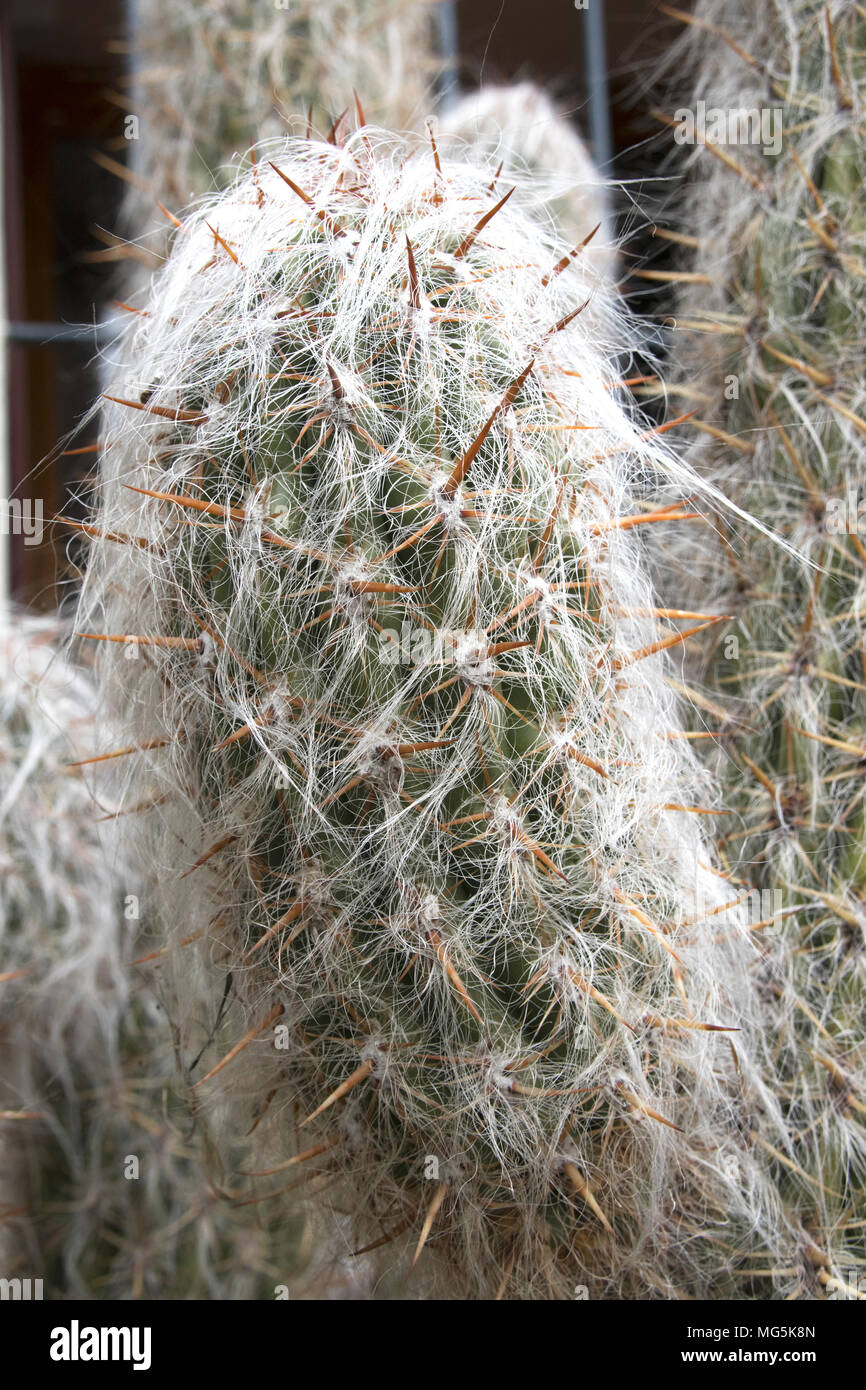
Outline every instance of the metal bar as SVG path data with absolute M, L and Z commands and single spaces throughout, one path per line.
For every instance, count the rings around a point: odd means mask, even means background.
M 445 110 L 454 105 L 459 95 L 459 41 L 457 11 L 455 0 L 439 0 L 436 6 L 438 23 L 440 52 L 443 61 L 438 83 L 440 109 Z
M 55 322 L 7 321 L 3 327 L 7 341 L 24 345 L 43 346 L 71 343 L 85 343 L 97 347 L 106 346 L 115 340 L 122 331 L 123 325 L 121 319 L 112 319 L 101 323 L 88 325 L 72 325 Z
M 586 27 L 585 40 L 585 77 L 589 104 L 590 136 L 594 160 L 598 168 L 609 175 L 613 171 L 609 168 L 614 154 L 610 108 L 606 45 L 604 0 L 587 0 L 586 4 L 578 7 L 584 10 Z

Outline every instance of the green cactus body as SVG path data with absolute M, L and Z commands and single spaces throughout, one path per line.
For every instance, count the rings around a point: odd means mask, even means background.
M 866 331 L 863 111 L 866 27 L 856 4 L 787 0 L 758 20 L 747 5 L 698 4 L 691 46 L 702 96 L 715 107 L 740 106 L 781 111 L 782 149 L 775 155 L 744 145 L 714 158 L 704 149 L 694 152 L 708 178 L 694 183 L 685 222 L 702 247 L 687 268 L 705 276 L 682 290 L 679 313 L 690 325 L 677 351 L 676 373 L 713 401 L 707 421 L 718 433 L 700 452 L 700 471 L 802 551 L 813 567 L 799 563 L 758 535 L 742 554 L 736 542 L 708 551 L 697 582 L 738 618 L 739 650 L 723 656 L 725 634 L 708 656 L 719 687 L 743 701 L 724 735 L 726 800 L 740 822 L 721 843 L 730 869 L 750 883 L 777 893 L 783 914 L 765 939 L 764 968 L 777 1069 L 773 1084 L 786 1111 L 790 1145 L 776 1177 L 800 1228 L 800 1291 L 847 1298 L 866 1255 L 856 1213 L 862 1210 L 866 1172 L 866 1101 L 863 794 L 859 769 L 864 723 L 864 544 L 857 530 L 856 503 L 866 486 L 864 374 Z
M 304 1187 L 352 1249 L 374 1249 L 401 1281 L 420 1252 L 433 1288 L 479 1296 L 571 1297 L 581 1281 L 599 1292 L 700 1293 L 725 1277 L 731 1251 L 754 1227 L 778 1244 L 780 1215 L 749 1135 L 779 1144 L 773 1095 L 761 1086 L 750 968 L 756 951 L 739 923 L 712 914 L 730 896 L 701 835 L 703 796 L 665 679 L 664 648 L 679 636 L 659 623 L 631 531 L 648 506 L 632 494 L 632 477 L 681 467 L 626 416 L 609 360 L 580 311 L 601 284 L 478 169 L 366 127 L 340 144 L 293 141 L 185 225 L 125 346 L 126 363 L 109 393 L 96 533 L 78 626 L 103 635 L 105 697 L 143 749 L 123 783 L 171 947 L 158 966 L 189 1084 L 218 1136 L 249 1131 L 266 1152 L 232 1194 L 280 1215 L 283 1191 Z M 224 1056 L 210 1036 L 226 999 L 246 1016 Z

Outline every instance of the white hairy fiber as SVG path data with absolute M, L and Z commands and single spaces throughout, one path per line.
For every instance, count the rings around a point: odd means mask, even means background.
M 117 789 L 172 950 L 157 965 L 188 1081 L 219 1136 L 249 1132 L 264 1145 L 251 1192 L 278 1223 L 284 1189 L 302 1187 L 335 1222 L 334 1241 L 367 1248 L 398 1282 L 421 1247 L 432 1287 L 471 1296 L 572 1297 L 577 1282 L 602 1295 L 693 1296 L 724 1287 L 747 1237 L 781 1245 L 780 1214 L 753 1135 L 782 1146 L 773 1096 L 760 1082 L 757 1004 L 748 973 L 757 955 L 702 833 L 709 795 L 683 740 L 664 647 L 677 644 L 678 615 L 657 610 L 632 533 L 653 512 L 652 487 L 694 491 L 698 480 L 630 415 L 615 375 L 635 340 L 595 269 L 530 216 L 534 190 L 497 184 L 494 168 L 449 160 L 428 142 L 400 141 L 367 127 L 340 145 L 292 140 L 261 155 L 257 172 L 189 214 L 122 347 L 124 365 L 107 394 L 93 547 L 77 626 L 100 641 L 105 702 L 141 751 L 123 762 Z M 225 1003 L 241 1020 L 217 1048 L 212 1040 Z

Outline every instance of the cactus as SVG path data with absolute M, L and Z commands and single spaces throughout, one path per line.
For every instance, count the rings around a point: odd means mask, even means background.
M 370 117 L 408 127 L 427 104 L 438 68 L 433 41 L 433 5 L 408 0 L 212 0 L 205 9 L 194 0 L 137 0 L 133 42 L 134 66 L 130 81 L 132 114 L 139 124 L 130 143 L 130 190 L 123 216 L 140 253 L 160 256 L 165 249 L 166 223 L 156 212 L 157 200 L 171 209 L 184 208 L 194 198 L 230 180 L 237 156 L 250 148 L 252 139 L 284 134 L 290 117 L 306 120 L 326 132 L 356 93 Z
M 698 471 L 798 547 L 810 563 L 799 563 L 757 537 L 744 552 L 721 522 L 719 541 L 698 556 L 682 539 L 679 573 L 697 575 L 696 588 L 736 616 L 736 627 L 712 631 L 702 673 L 716 685 L 703 717 L 714 735 L 708 756 L 726 779 L 726 804 L 738 815 L 720 848 L 742 891 L 761 890 L 768 905 L 754 937 L 765 944 L 759 972 L 775 1064 L 770 1080 L 784 1108 L 791 1147 L 778 1163 L 776 1179 L 799 1237 L 783 1261 L 800 1269 L 799 1292 L 849 1298 L 866 1259 L 861 1221 L 866 1173 L 866 1047 L 864 1043 L 866 887 L 859 763 L 864 754 L 864 559 L 856 506 L 866 484 L 866 362 L 866 235 L 862 191 L 866 165 L 861 124 L 866 93 L 866 26 L 857 4 L 778 0 L 758 16 L 750 5 L 700 0 L 674 62 L 688 58 L 708 112 L 754 111 L 753 139 L 727 148 L 698 139 L 689 156 L 691 169 L 682 225 L 698 242 L 683 263 L 677 317 L 683 330 L 673 348 L 675 386 L 702 411 Z M 754 143 L 762 111 L 766 149 Z
M 608 185 L 595 167 L 583 140 L 547 94 L 529 81 L 507 86 L 487 87 L 466 96 L 441 115 L 438 132 L 443 146 L 459 141 L 503 165 L 503 176 L 510 179 L 530 174 L 529 184 L 538 200 L 537 215 L 549 215 L 559 237 L 575 247 L 597 228 L 585 251 L 586 258 L 602 273 L 613 273 L 616 259 L 611 240 Z
M 169 1024 L 142 979 L 150 967 L 125 963 L 134 939 L 123 920 L 122 897 L 136 877 L 127 867 L 118 875 L 95 826 L 99 812 L 79 775 L 67 774 L 61 764 L 70 731 L 81 755 L 91 730 L 93 698 L 83 671 L 64 665 L 56 649 L 60 628 L 21 617 L 3 624 L 3 639 L 28 671 L 4 688 L 4 713 L 15 720 L 15 746 L 8 751 L 7 769 L 26 776 L 34 794 L 27 822 L 6 805 L 0 936 L 6 949 L 3 1004 L 19 1018 L 7 1037 L 3 1071 L 12 1116 L 18 1092 L 36 1096 L 43 1119 L 29 1124 L 26 1143 L 11 1143 L 17 1125 L 8 1119 L 6 1205 L 11 1212 L 4 1260 L 34 1260 L 55 1292 L 85 1296 L 271 1296 L 274 1282 L 287 1281 L 298 1290 L 298 1271 L 309 1255 L 310 1228 L 293 1212 L 277 1233 L 268 1230 L 257 1209 L 231 1211 L 217 1188 L 227 1177 L 213 1168 L 207 1126 L 172 1089 L 175 1062 Z M 222 0 L 203 11 L 190 0 L 137 0 L 131 101 L 138 127 L 126 126 L 131 157 L 124 219 L 135 240 L 126 253 L 149 266 L 165 247 L 164 222 L 153 231 L 156 199 L 175 206 L 220 182 L 223 165 L 249 144 L 252 133 L 282 130 L 290 109 L 328 128 L 353 85 L 362 93 L 374 70 L 377 84 L 368 105 L 403 123 L 419 108 L 435 77 L 431 10 L 402 0 L 334 0 L 312 5 L 303 0 Z M 29 704 L 34 695 L 35 663 L 47 662 L 50 641 L 54 730 Z M 128 1155 L 139 1155 L 141 1181 L 126 1181 L 123 1169 Z M 319 1261 L 309 1281 L 328 1273 Z M 18 741 L 19 722 L 33 743 Z M 146 929 L 136 938 L 145 957 Z M 58 705 L 62 672 L 65 704 Z
M 83 763 L 93 751 L 95 694 L 87 672 L 66 662 L 61 651 L 68 638 L 62 622 L 4 608 L 0 622 L 0 957 L 0 1273 L 4 1278 L 42 1278 L 46 1297 L 272 1297 L 277 1282 L 300 1288 L 299 1274 L 309 1255 L 310 1230 L 299 1214 L 289 1213 L 279 1231 L 269 1231 L 254 1209 L 233 1210 L 221 1199 L 206 1128 L 177 1095 L 171 1030 L 147 982 L 148 960 L 130 961 L 136 939 L 123 908 L 137 882 L 108 816 L 85 782 Z
M 0 613 L 0 1002 L 0 1133 L 3 1151 L 2 1273 L 11 1276 L 33 1255 L 36 1239 L 32 1223 L 44 1153 L 58 1146 L 73 1167 L 81 1147 L 80 1115 L 74 1101 L 75 1085 L 90 1084 L 116 1052 L 119 1023 L 124 1004 L 123 942 L 117 926 L 122 910 L 108 846 L 104 842 L 95 807 L 75 762 L 86 745 L 94 697 L 84 674 L 66 663 L 59 651 L 63 633 L 56 620 L 29 616 L 4 607 Z
M 54 1146 L 40 1156 L 38 1191 L 32 1203 L 31 1242 L 45 1280 L 46 1296 L 94 1299 L 274 1299 L 281 1285 L 295 1296 L 334 1282 L 332 1274 L 321 1259 L 311 1268 L 313 1229 L 297 1206 L 285 1210 L 279 1227 L 269 1227 L 260 1208 L 226 1198 L 226 1187 L 236 1181 L 215 1163 L 209 1126 L 194 1112 L 176 1084 L 176 1064 L 171 1027 L 154 994 L 134 980 L 132 1004 L 119 1035 L 119 1063 L 89 1072 L 89 1087 L 80 1076 L 73 1099 L 80 1133 L 73 1155 Z M 63 1118 L 64 1108 L 54 1101 L 56 1114 Z
M 754 1136 L 783 1145 L 773 1094 L 760 1081 L 761 1037 L 749 971 L 757 953 L 735 914 L 719 929 L 727 892 L 703 835 L 706 789 L 683 737 L 665 661 L 706 614 L 657 609 L 639 560 L 634 531 L 683 513 L 654 507 L 648 489 L 663 476 L 692 491 L 694 475 L 630 414 L 613 365 L 635 333 L 610 303 L 605 338 L 583 307 L 609 293 L 599 275 L 526 212 L 534 192 L 502 188 L 488 166 L 447 160 L 435 145 L 363 128 L 341 142 L 287 141 L 221 197 L 189 214 L 121 349 L 123 365 L 107 394 L 90 557 L 77 627 L 100 653 L 104 699 L 138 752 L 119 760 L 124 823 L 159 901 L 160 978 L 190 1095 L 221 1137 L 247 1134 L 267 1150 L 244 1168 L 276 1224 L 285 1189 L 305 1191 L 341 1248 L 371 1250 L 396 1291 L 422 1287 L 464 1296 L 571 1297 L 580 1283 L 603 1295 L 692 1295 L 751 1286 L 728 1272 L 754 1230 L 779 1249 L 788 1236 Z M 226 1004 L 244 1014 L 226 1043 L 211 1039 Z

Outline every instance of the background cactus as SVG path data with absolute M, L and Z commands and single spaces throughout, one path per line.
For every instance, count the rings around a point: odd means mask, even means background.
M 782 121 L 780 153 L 745 140 L 733 148 L 698 142 L 691 150 L 680 229 L 697 238 L 696 249 L 683 253 L 673 387 L 700 411 L 699 471 L 803 551 L 811 565 L 800 564 L 757 536 L 744 550 L 721 521 L 716 545 L 685 534 L 661 558 L 669 577 L 672 553 L 680 556 L 678 595 L 700 592 L 736 616 L 736 625 L 708 632 L 701 673 L 715 688 L 701 706 L 706 727 L 721 740 L 700 743 L 726 779 L 726 804 L 738 815 L 720 845 L 736 886 L 768 890 L 755 939 L 764 942 L 758 975 L 773 1036 L 774 1086 L 785 1111 L 792 1148 L 778 1163 L 777 1179 L 800 1235 L 784 1262 L 800 1268 L 799 1292 L 845 1294 L 865 1259 L 862 1218 L 866 1169 L 866 1095 L 863 800 L 865 559 L 856 511 L 866 486 L 864 364 L 866 333 L 863 107 L 866 90 L 866 26 L 857 4 L 778 0 L 758 12 L 739 0 L 700 0 L 673 65 L 697 74 L 685 108 L 694 115 L 700 98 L 711 115 L 741 109 Z M 678 86 L 670 109 L 684 101 Z
M 4 1278 L 42 1278 L 46 1297 L 273 1297 L 276 1283 L 307 1292 L 329 1271 L 309 1264 L 311 1231 L 303 1219 L 287 1211 L 279 1229 L 270 1231 L 254 1209 L 232 1210 L 222 1198 L 206 1127 L 177 1094 L 175 1054 L 169 1022 L 149 986 L 150 961 L 134 957 L 138 876 L 125 860 L 110 808 L 92 796 L 79 761 L 93 755 L 95 694 L 86 672 L 65 660 L 61 649 L 69 637 L 61 622 L 4 609 L 0 629 L 0 883 L 0 1270 Z
M 434 6 L 421 0 L 213 0 L 205 8 L 196 0 L 137 0 L 130 85 L 131 113 L 140 121 L 135 140 L 130 142 L 132 186 L 124 209 L 130 236 L 159 256 L 164 250 L 168 226 L 156 207 L 157 200 L 173 212 L 183 208 L 195 197 L 231 182 L 237 157 L 250 150 L 252 140 L 283 135 L 290 120 L 298 124 L 308 119 L 317 131 L 326 132 L 358 98 L 369 118 L 409 127 L 426 112 L 439 64 L 434 45 Z
M 469 94 L 443 112 L 438 126 L 442 144 L 452 140 L 463 143 L 497 164 L 502 161 L 502 176 L 508 181 L 530 174 L 527 190 L 537 201 L 536 216 L 549 216 L 559 238 L 575 246 L 595 228 L 599 228 L 582 254 L 601 272 L 613 273 L 616 258 L 612 240 L 608 182 L 599 174 L 579 133 L 546 93 L 530 81 L 506 86 L 490 86 Z
M 703 792 L 666 681 L 665 653 L 708 616 L 656 608 L 633 541 L 635 528 L 668 519 L 641 491 L 662 475 L 692 488 L 695 478 L 628 415 L 614 369 L 634 333 L 615 313 L 582 314 L 604 285 L 586 261 L 535 224 L 491 169 L 442 159 L 434 143 L 403 143 L 364 127 L 344 143 L 289 141 L 223 197 L 190 215 L 121 349 L 124 364 L 108 394 L 94 535 L 78 628 L 99 640 L 105 698 L 140 751 L 113 762 L 159 905 L 159 975 L 188 1085 L 219 1137 L 247 1135 L 263 1156 L 246 1164 L 256 1197 L 279 1223 L 283 1191 L 300 1186 L 334 1217 L 337 1248 L 376 1250 L 399 1291 L 419 1255 L 435 1288 L 470 1295 L 573 1297 L 576 1281 L 601 1294 L 691 1294 L 751 1287 L 726 1275 L 752 1231 L 782 1249 L 781 1216 L 752 1135 L 783 1145 L 772 1095 L 760 1082 L 757 1002 L 748 980 L 756 952 L 736 915 L 718 916 L 728 895 L 702 835 Z M 230 1046 L 212 1041 L 227 1008 L 235 1019 Z
M 4 1275 L 41 1273 L 32 1264 L 38 1241 L 31 1222 L 39 1199 L 40 1155 L 59 1147 L 72 1169 L 81 1155 L 80 1113 L 73 1100 L 76 1085 L 92 1085 L 116 1056 L 118 1028 L 124 1004 L 122 901 L 94 803 L 73 760 L 82 756 L 90 733 L 94 696 L 84 674 L 63 660 L 59 647 L 63 632 L 55 620 L 25 616 L 4 607 L 0 613 L 0 1046 L 0 1098 L 4 1219 L 0 1231 Z
M 274 1299 L 281 1288 L 303 1297 L 324 1289 L 336 1297 L 347 1282 L 331 1264 L 315 1259 L 311 1224 L 297 1208 L 286 1207 L 278 1227 L 269 1226 L 259 1208 L 227 1201 L 227 1177 L 216 1162 L 208 1127 L 192 1110 L 176 1082 L 177 1067 L 170 1024 L 154 997 L 139 985 L 119 1040 L 120 1064 L 95 1073 L 88 1088 L 80 1076 L 74 1101 L 81 1131 L 73 1162 L 56 1146 L 40 1154 L 39 1183 L 28 1233 L 46 1281 L 46 1297 L 73 1297 L 99 1300 Z

